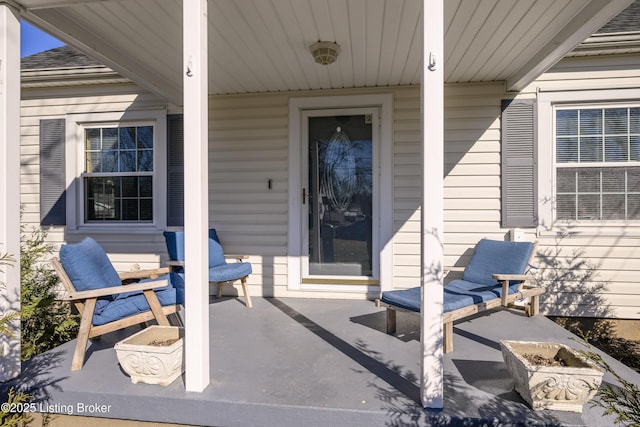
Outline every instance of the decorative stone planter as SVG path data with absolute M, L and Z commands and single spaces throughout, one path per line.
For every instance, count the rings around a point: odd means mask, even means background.
M 133 383 L 143 382 L 149 384 L 155 384 L 166 386 L 173 382 L 184 371 L 183 364 L 183 328 L 171 326 L 163 326 L 153 325 L 117 343 L 114 347 L 122 369 L 130 376 Z
M 511 341 L 501 341 L 502 354 L 508 370 L 514 380 L 516 390 L 529 405 L 535 410 L 547 409 L 577 412 L 582 412 L 583 405 L 594 396 L 602 380 L 603 372 L 596 364 L 583 357 L 576 351 L 565 345 L 554 343 Z M 562 361 L 562 366 L 548 366 L 531 362 L 532 357 Z

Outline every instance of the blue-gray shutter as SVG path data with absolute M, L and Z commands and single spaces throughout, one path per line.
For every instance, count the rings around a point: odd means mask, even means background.
M 502 196 L 502 228 L 508 228 L 520 227 L 525 228 L 537 227 L 537 203 L 536 130 L 536 107 L 534 99 L 526 99 L 522 100 L 502 100 L 502 118 L 501 122 L 502 130 L 501 152 Z
M 167 120 L 168 127 L 167 162 L 167 177 L 168 181 L 167 190 L 167 226 L 184 226 L 184 138 L 183 115 L 177 114 L 175 115 L 168 115 Z
M 66 225 L 66 197 L 65 162 L 65 119 L 48 119 L 40 121 L 40 222 L 42 226 L 59 225 Z

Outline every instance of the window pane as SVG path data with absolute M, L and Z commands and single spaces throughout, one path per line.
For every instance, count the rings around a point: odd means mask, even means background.
M 123 151 L 120 156 L 120 160 L 119 169 L 120 172 L 136 172 L 136 151 Z
M 611 168 L 609 169 L 602 169 L 602 191 L 605 193 L 612 193 L 612 192 L 624 194 L 626 185 L 625 183 L 626 171 L 620 168 Z
M 607 136 L 605 139 L 605 161 L 609 161 L 613 162 L 618 161 L 628 161 L 628 136 Z
M 140 220 L 145 221 L 149 221 L 153 220 L 153 205 L 152 200 L 148 199 L 141 199 L 140 202 Z
M 600 220 L 600 195 L 586 195 L 578 194 L 578 220 Z
M 102 130 L 102 149 L 113 150 L 117 150 L 118 146 L 118 128 L 106 128 Z
M 578 171 L 578 193 L 600 193 L 600 169 L 582 169 Z
M 102 151 L 101 156 L 101 162 L 99 167 L 99 171 L 104 172 L 117 172 L 118 162 L 118 151 L 112 150 L 107 151 Z
M 116 218 L 116 210 L 113 183 L 110 179 L 106 178 L 85 178 L 86 204 L 86 218 L 89 220 L 97 220 L 112 219 Z
M 630 133 L 639 134 L 640 134 L 640 107 L 637 107 L 629 109 L 630 125 Z
M 146 176 L 144 177 L 140 177 L 139 180 L 139 193 L 140 197 L 144 197 L 151 198 L 153 193 L 152 190 L 152 177 Z
M 633 161 L 640 161 L 640 136 L 631 136 L 630 139 L 630 160 Z
M 628 134 L 628 126 L 627 108 L 617 108 L 615 109 L 605 109 L 605 134 Z
M 556 110 L 556 136 L 566 136 L 570 135 L 573 136 L 578 134 L 578 110 Z
M 602 138 L 598 137 L 584 137 L 580 139 L 580 162 L 599 162 L 603 160 L 602 157 Z
M 122 199 L 122 220 L 129 221 L 134 221 L 138 220 L 138 199 Z
M 558 138 L 556 142 L 556 154 L 557 162 L 559 163 L 578 162 L 578 137 L 573 138 Z
M 557 192 L 562 193 L 576 193 L 576 168 L 557 168 Z
M 100 139 L 101 134 L 100 129 L 88 129 L 85 131 L 86 143 L 86 150 L 101 150 L 101 137 Z
M 138 177 L 122 177 L 122 196 L 125 198 L 138 198 Z
M 137 128 L 137 149 L 153 149 L 153 126 L 142 126 Z
M 134 150 L 136 147 L 136 127 L 126 127 L 124 128 L 120 128 L 120 150 Z
M 625 220 L 625 195 L 603 195 L 602 211 L 603 220 Z
M 574 220 L 576 217 L 576 195 L 558 195 L 556 202 L 556 211 L 557 219 L 562 220 Z
M 86 163 L 85 170 L 88 172 L 100 172 L 101 161 L 102 156 L 100 152 L 90 152 L 86 154 Z
M 580 120 L 580 135 L 598 135 L 602 134 L 602 110 L 598 109 L 596 110 L 580 110 L 579 118 Z
M 640 168 L 628 168 L 627 171 L 627 192 L 640 192 Z
M 640 194 L 630 194 L 627 198 L 627 220 L 640 220 Z
M 137 170 L 140 171 L 149 172 L 153 171 L 153 150 L 139 150 L 138 153 L 138 159 Z

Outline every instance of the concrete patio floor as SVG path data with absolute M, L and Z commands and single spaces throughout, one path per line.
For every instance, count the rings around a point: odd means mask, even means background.
M 221 300 L 213 299 L 210 306 L 211 384 L 203 393 L 186 393 L 182 377 L 167 387 L 133 383 L 119 368 L 113 344 L 140 329 L 136 328 L 109 334 L 91 343 L 84 367 L 79 373 L 69 371 L 74 341 L 39 356 L 24 364 L 18 384 L 34 394 L 31 403 L 42 402 L 47 411 L 74 415 L 206 426 L 576 426 L 613 426 L 612 418 L 603 417 L 601 409 L 585 406 L 582 414 L 554 411 L 533 412 L 513 389 L 513 383 L 502 360 L 499 343 L 501 339 L 552 341 L 583 348 L 576 337 L 543 316 L 528 318 L 516 310 L 495 311 L 456 323 L 454 338 L 454 351 L 445 356 L 445 408 L 441 411 L 423 410 L 419 403 L 419 341 L 418 316 L 399 313 L 397 335 L 385 335 L 385 313 L 370 301 L 254 298 L 254 308 L 248 310 L 239 299 L 229 298 Z M 640 385 L 640 375 L 607 357 L 616 371 L 631 382 Z M 607 373 L 604 382 L 615 382 Z

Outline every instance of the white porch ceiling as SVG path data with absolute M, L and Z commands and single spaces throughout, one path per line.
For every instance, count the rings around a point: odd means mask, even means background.
M 421 60 L 420 20 L 422 0 L 209 0 L 209 89 L 211 94 L 219 94 L 419 84 Z M 450 82 L 472 82 L 505 81 L 509 90 L 521 89 L 632 2 L 627 0 L 445 0 L 445 81 Z M 182 97 L 182 1 L 176 0 L 10 0 L 11 4 L 18 5 L 25 18 L 147 88 L 180 104 Z M 325 67 L 315 63 L 307 47 L 318 40 L 337 42 L 343 49 L 336 63 Z

